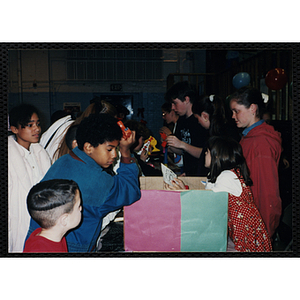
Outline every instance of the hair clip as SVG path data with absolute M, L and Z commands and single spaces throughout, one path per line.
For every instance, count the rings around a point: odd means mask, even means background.
M 107 109 L 108 110 L 107 106 L 104 106 L 102 110 L 100 111 L 100 115 L 102 113 L 106 113 Z
M 209 99 L 212 103 L 214 99 L 214 95 L 210 95 L 209 98 Z

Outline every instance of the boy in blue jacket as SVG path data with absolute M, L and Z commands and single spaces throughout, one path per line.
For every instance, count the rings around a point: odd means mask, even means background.
M 116 119 L 107 114 L 91 115 L 82 121 L 77 130 L 76 138 L 78 147 L 74 148 L 70 153 L 63 156 L 56 161 L 45 175 L 42 181 L 54 179 L 68 179 L 77 182 L 82 194 L 83 218 L 81 226 L 78 228 L 69 232 L 66 237 L 69 252 L 92 252 L 95 248 L 96 242 L 101 230 L 102 220 L 107 213 L 114 211 L 124 206 L 129 205 L 140 199 L 141 195 L 138 178 L 138 168 L 130 152 L 130 148 L 134 141 L 135 132 L 133 131 L 130 137 L 125 140 L 122 136 L 122 132 L 117 123 Z M 117 156 L 117 149 L 118 145 L 121 155 L 121 161 L 117 176 L 112 176 L 104 170 L 111 166 Z M 27 237 L 39 226 L 32 218 Z

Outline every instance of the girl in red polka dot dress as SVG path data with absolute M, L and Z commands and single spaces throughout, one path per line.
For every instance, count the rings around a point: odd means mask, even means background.
M 227 251 L 252 252 L 268 252 L 272 251 L 271 241 L 261 216 L 254 202 L 251 190 L 252 181 L 249 175 L 249 171 L 244 158 L 240 144 L 231 138 L 227 137 L 214 136 L 209 139 L 207 151 L 205 153 L 205 167 L 210 168 L 210 172 L 207 177 L 206 189 L 210 189 L 216 192 L 228 192 L 228 242 Z M 167 189 L 173 190 L 178 189 L 185 189 L 183 180 L 177 178 L 172 181 L 173 188 L 169 185 Z
M 253 196 L 251 190 L 252 181 L 249 175 L 249 171 L 244 158 L 240 144 L 231 138 L 219 137 L 213 137 L 209 139 L 208 148 L 205 154 L 205 166 L 211 168 L 207 178 L 206 189 L 210 189 L 216 192 L 224 191 L 229 193 L 228 196 L 228 234 L 234 245 L 235 251 L 246 252 L 267 252 L 272 251 L 271 241 L 261 216 L 253 200 Z

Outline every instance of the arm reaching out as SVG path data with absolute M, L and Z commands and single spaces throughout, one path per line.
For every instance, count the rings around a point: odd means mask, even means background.
M 172 185 L 170 185 L 164 182 L 164 189 L 169 190 L 184 190 L 186 189 L 185 185 L 183 181 L 177 178 L 172 180 Z
M 167 141 L 167 145 L 170 146 L 175 153 L 180 154 L 182 150 L 186 151 L 187 152 L 191 155 L 197 158 L 199 158 L 202 152 L 203 148 L 196 147 L 188 144 L 180 140 L 175 136 L 171 135 L 173 136 L 168 136 L 166 140 Z M 177 151 L 176 150 L 176 149 L 180 149 L 180 152 Z

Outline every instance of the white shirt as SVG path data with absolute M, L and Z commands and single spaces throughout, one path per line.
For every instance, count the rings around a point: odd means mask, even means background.
M 30 217 L 27 209 L 27 205 L 26 201 L 28 193 L 32 186 L 39 182 L 50 167 L 50 159 L 45 149 L 38 143 L 31 143 L 29 151 L 17 143 L 14 136 L 9 136 L 8 139 L 8 240 L 9 244 L 8 248 L 8 252 L 22 252 L 25 238 L 29 227 Z
M 234 172 L 233 172 L 229 170 L 225 170 L 218 176 L 215 183 L 212 183 L 207 181 L 205 189 L 209 189 L 214 191 L 215 192 L 227 192 L 235 196 L 240 196 L 242 192 L 242 187 L 240 181 Z
M 67 116 L 62 118 L 58 120 L 49 127 L 47 131 L 43 133 L 40 139 L 40 144 L 45 148 L 49 155 L 52 161 L 52 164 L 57 158 L 57 152 L 56 152 L 59 147 L 61 142 L 65 135 L 69 127 L 74 121 L 71 117 L 70 115 Z M 49 139 L 51 141 L 48 143 Z
M 205 189 L 209 189 L 215 192 L 227 192 L 235 196 L 240 196 L 242 192 L 242 187 L 240 181 L 234 172 L 233 172 L 229 170 L 225 170 L 218 176 L 215 183 L 211 183 L 207 181 Z M 233 242 L 228 235 L 227 242 L 227 252 L 237 252 L 237 251 Z
M 34 183 L 37 183 L 43 176 L 43 175 L 38 164 L 36 159 L 33 153 L 32 146 L 30 144 L 29 151 L 25 148 L 18 144 L 18 145 L 22 150 L 25 154 L 25 158 L 30 166 L 31 166 L 32 172 L 32 179 Z

